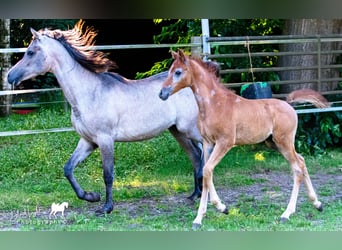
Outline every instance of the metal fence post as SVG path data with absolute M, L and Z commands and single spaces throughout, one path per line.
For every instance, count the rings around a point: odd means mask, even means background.
M 210 53 L 210 45 L 208 41 L 208 39 L 210 36 L 209 24 L 209 20 L 207 19 L 201 19 L 202 35 L 202 42 L 203 56 L 203 60 L 208 60 L 208 57 L 207 57 Z

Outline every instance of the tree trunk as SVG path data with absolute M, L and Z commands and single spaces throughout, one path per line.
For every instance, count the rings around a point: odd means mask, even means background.
M 11 66 L 11 58 L 9 53 L 0 53 L 1 72 L 1 76 L 0 91 L 3 90 L 9 90 L 10 88 L 8 83 L 7 82 L 7 73 L 9 69 Z M 10 46 L 10 19 L 1 19 L 0 22 L 0 48 L 9 48 Z M 6 116 L 10 114 L 11 112 L 12 95 L 0 95 L 0 116 Z
M 281 87 L 281 92 L 288 93 L 295 89 L 308 88 L 320 91 L 327 91 L 336 89 L 338 82 L 326 82 L 324 80 L 317 84 L 312 80 L 334 78 L 339 77 L 339 71 L 336 69 L 323 69 L 320 73 L 315 69 L 308 70 L 302 70 L 284 71 L 280 73 L 281 80 L 304 80 L 308 82 L 304 83 L 300 83 L 283 85 Z M 283 35 L 317 35 L 340 34 L 342 30 L 342 20 L 330 19 L 293 19 L 289 20 L 286 20 Z M 332 42 L 321 43 L 320 49 L 317 43 L 309 43 L 286 44 L 282 46 L 280 50 L 295 52 L 295 51 L 304 52 L 316 51 L 319 49 L 322 51 L 335 50 L 340 49 L 342 43 Z M 296 66 L 301 67 L 305 66 L 309 67 L 318 65 L 318 58 L 317 54 L 313 54 L 309 55 L 285 56 L 280 58 L 279 63 L 281 67 Z M 335 64 L 337 58 L 336 54 L 322 54 L 320 60 L 320 65 L 328 65 Z

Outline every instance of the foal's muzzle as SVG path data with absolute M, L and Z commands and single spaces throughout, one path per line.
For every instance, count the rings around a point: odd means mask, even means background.
M 163 87 L 160 92 L 159 95 L 160 99 L 165 100 L 163 101 L 167 100 L 172 93 L 172 87 Z

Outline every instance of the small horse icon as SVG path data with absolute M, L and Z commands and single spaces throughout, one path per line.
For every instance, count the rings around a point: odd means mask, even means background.
M 62 212 L 61 213 L 64 218 L 64 212 L 65 208 L 68 208 L 68 202 L 64 202 L 60 204 L 54 203 L 52 203 L 51 208 L 50 216 L 52 215 L 56 216 L 57 211 L 58 212 Z

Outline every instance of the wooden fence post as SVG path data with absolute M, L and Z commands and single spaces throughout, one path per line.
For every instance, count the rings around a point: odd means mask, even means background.
M 201 57 L 202 55 L 202 47 L 200 46 L 192 46 L 191 49 L 191 55 L 197 57 Z M 201 44 L 201 37 L 197 36 L 193 36 L 195 37 L 191 37 L 191 43 L 197 43 Z

